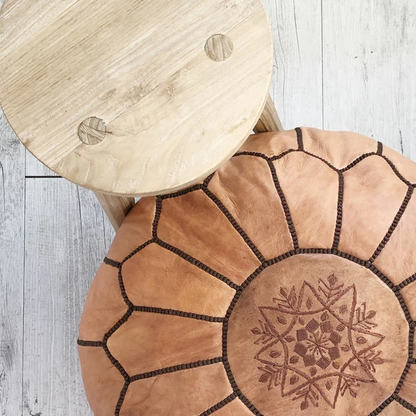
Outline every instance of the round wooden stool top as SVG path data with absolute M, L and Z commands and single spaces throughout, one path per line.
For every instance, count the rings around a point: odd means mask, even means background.
M 107 193 L 119 195 L 146 195 L 170 192 L 196 182 L 215 170 L 237 150 L 246 139 L 259 119 L 265 103 L 271 78 L 273 54 L 270 26 L 261 0 L 208 0 L 193 2 L 186 0 L 106 0 L 59 0 L 18 1 L 6 0 L 0 15 L 0 102 L 11 125 L 22 142 L 37 158 L 58 174 L 82 186 Z

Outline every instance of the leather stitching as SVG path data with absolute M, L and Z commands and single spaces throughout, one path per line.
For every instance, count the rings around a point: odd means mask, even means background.
M 413 356 L 414 351 L 414 336 L 416 323 L 412 318 L 405 302 L 400 292 L 406 286 L 416 281 L 416 274 L 408 278 L 398 285 L 394 285 L 384 274 L 373 265 L 374 261 L 381 252 L 389 240 L 404 213 L 416 184 L 412 184 L 402 176 L 397 168 L 383 153 L 383 145 L 378 141 L 377 152 L 363 154 L 343 169 L 338 169 L 325 160 L 304 150 L 302 134 L 301 129 L 297 128 L 298 149 L 289 149 L 279 155 L 269 157 L 259 152 L 239 152 L 233 157 L 246 156 L 258 157 L 267 161 L 284 210 L 288 227 L 292 237 L 294 249 L 275 258 L 266 261 L 248 237 L 219 200 L 207 188 L 215 173 L 211 174 L 203 183 L 178 192 L 157 197 L 154 222 L 152 228 L 153 238 L 137 248 L 120 263 L 105 257 L 104 262 L 108 265 L 119 269 L 119 280 L 120 290 L 128 309 L 124 316 L 106 333 L 102 341 L 78 340 L 78 346 L 94 348 L 102 347 L 110 361 L 118 370 L 125 380 L 115 411 L 115 416 L 119 415 L 126 394 L 130 384 L 135 381 L 175 371 L 180 371 L 201 366 L 222 362 L 234 393 L 201 414 L 201 416 L 209 415 L 223 407 L 238 397 L 255 416 L 263 416 L 248 399 L 242 394 L 235 381 L 227 358 L 227 340 L 228 322 L 232 311 L 243 291 L 264 269 L 285 259 L 298 254 L 325 254 L 338 256 L 347 259 L 368 269 L 381 279 L 394 293 L 402 308 L 409 325 L 409 331 L 408 360 L 394 393 L 368 416 L 377 416 L 387 406 L 394 401 L 416 414 L 416 407 L 400 397 L 399 393 L 411 366 L 416 364 L 416 360 Z M 130 377 L 124 368 L 115 358 L 108 349 L 107 343 L 112 334 L 126 322 L 134 311 L 172 315 L 188 318 L 204 320 L 211 322 L 222 322 L 223 328 L 223 356 L 192 363 L 182 364 L 137 375 Z M 232 287 L 236 292 L 234 297 L 230 304 L 225 317 L 213 317 L 169 309 L 134 306 L 128 298 L 123 282 L 122 273 L 122 265 L 152 242 L 170 251 Z M 178 197 L 201 189 L 205 192 L 224 214 L 262 263 L 246 280 L 240 287 L 227 278 L 216 272 L 201 262 L 180 250 L 164 242 L 157 237 L 157 230 L 162 209 L 162 200 Z M 391 226 L 370 260 L 366 261 L 338 250 L 342 221 L 342 208 L 344 189 L 344 182 L 342 174 L 370 156 L 378 156 L 385 160 L 398 178 L 408 186 L 408 192 Z M 285 196 L 280 186 L 275 168 L 272 162 L 281 158 L 295 151 L 299 151 L 322 161 L 339 174 L 339 186 L 337 216 L 333 245 L 332 249 L 310 248 L 299 248 L 296 232 Z

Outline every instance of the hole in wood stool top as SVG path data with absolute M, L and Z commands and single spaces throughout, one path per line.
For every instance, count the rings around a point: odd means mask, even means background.
M 214 61 L 221 62 L 227 60 L 232 54 L 234 47 L 232 40 L 228 36 L 217 34 L 210 37 L 207 41 L 205 47 L 205 51 L 207 55 L 210 59 Z
M 95 145 L 100 143 L 105 138 L 106 134 L 106 125 L 103 120 L 96 117 L 92 117 L 83 121 L 80 125 L 78 129 L 78 136 L 82 142 L 88 145 Z

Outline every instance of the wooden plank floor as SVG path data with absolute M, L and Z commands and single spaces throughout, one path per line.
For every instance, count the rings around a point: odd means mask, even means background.
M 76 341 L 78 324 L 89 285 L 113 238 L 111 227 L 91 193 L 55 176 L 25 151 L 0 112 L 0 416 L 78 416 L 91 415 L 84 394 L 77 357 Z M 416 8 L 415 0 L 351 0 L 344 2 L 329 0 L 265 0 L 273 30 L 275 45 L 275 68 L 271 92 L 286 129 L 304 125 L 333 130 L 351 130 L 376 138 L 416 161 Z

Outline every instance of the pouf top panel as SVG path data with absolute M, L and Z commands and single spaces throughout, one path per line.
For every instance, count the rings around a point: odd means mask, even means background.
M 84 381 L 89 402 L 96 415 L 254 415 L 404 415 L 416 413 L 416 361 L 414 351 L 414 332 L 416 316 L 416 257 L 414 253 L 416 234 L 416 164 L 378 142 L 354 133 L 324 131 L 306 128 L 291 131 L 253 135 L 230 161 L 203 182 L 177 193 L 140 200 L 124 222 L 90 289 L 80 327 L 79 348 Z

